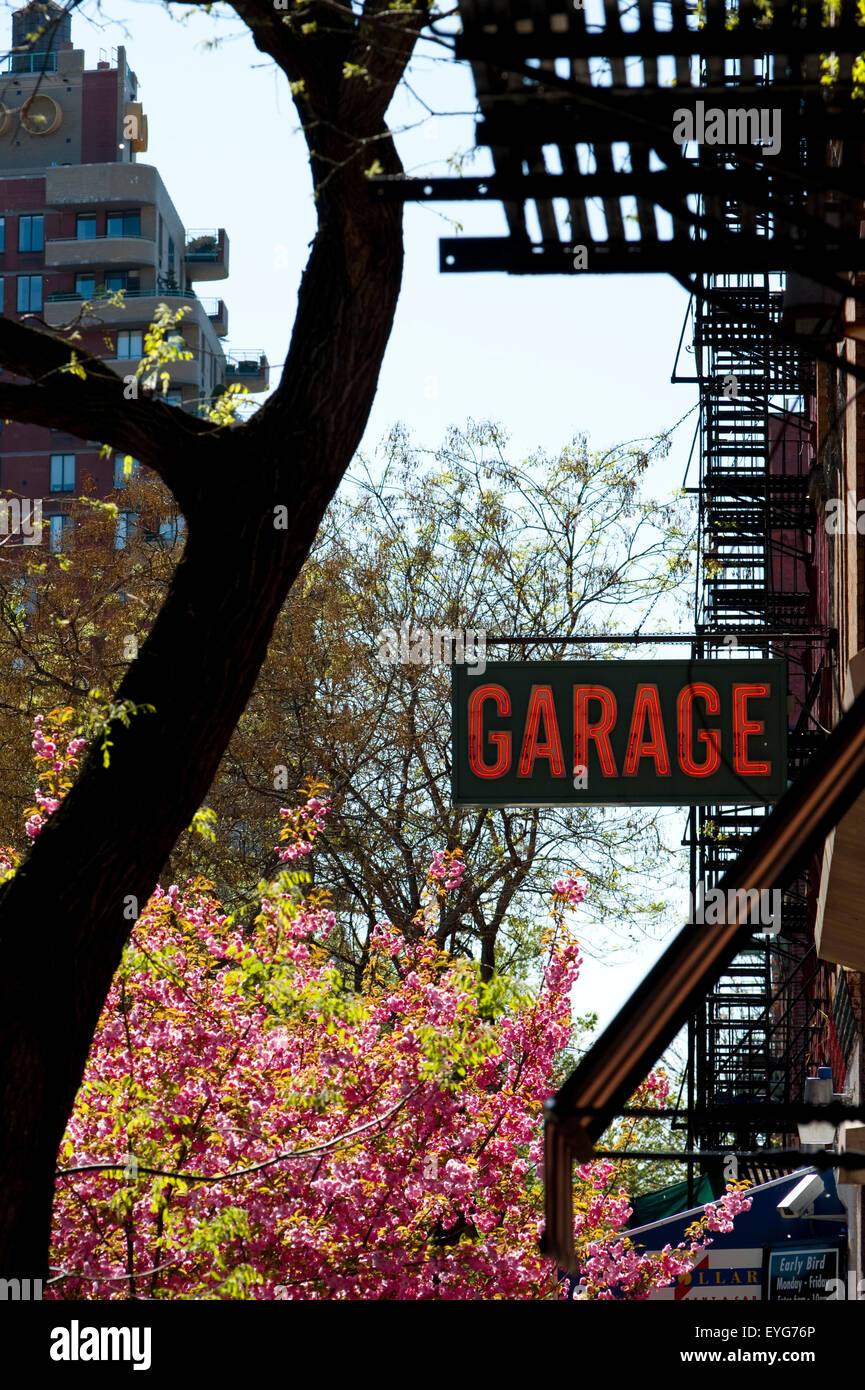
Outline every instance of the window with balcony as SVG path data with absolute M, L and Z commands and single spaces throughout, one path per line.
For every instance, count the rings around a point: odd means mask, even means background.
M 41 252 L 44 248 L 44 239 L 43 230 L 44 220 L 43 215 L 28 215 L 19 217 L 18 234 L 18 252 Z
M 182 391 L 176 388 L 168 390 L 162 398 L 166 404 L 179 406 L 183 404 Z
M 106 221 L 106 232 L 108 236 L 141 236 L 141 217 L 139 209 L 108 213 Z
M 46 518 L 48 522 L 49 534 L 49 546 L 51 551 L 55 553 L 67 547 L 72 526 L 73 517 L 57 514 Z
M 70 492 L 74 491 L 75 483 L 75 454 L 51 454 L 50 459 L 50 489 L 51 493 Z
M 140 465 L 138 460 L 122 454 L 115 454 L 114 471 L 114 487 L 120 489 L 138 476 Z
M 17 277 L 17 313 L 40 312 L 43 304 L 42 291 L 43 276 L 39 275 L 26 275 Z
M 77 274 L 75 278 L 75 288 L 76 294 L 80 295 L 83 299 L 92 299 L 95 292 L 95 287 L 96 283 L 95 276 L 91 273 L 85 273 L 83 274 Z
M 85 240 L 96 238 L 97 234 L 96 228 L 97 224 L 95 215 L 89 214 L 78 215 L 76 223 L 76 233 L 77 239 Z
M 143 354 L 143 331 L 128 331 L 124 330 L 117 333 L 117 358 L 141 360 Z

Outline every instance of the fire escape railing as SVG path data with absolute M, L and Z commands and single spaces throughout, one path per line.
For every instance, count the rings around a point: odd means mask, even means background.
M 700 397 L 698 621 L 693 656 L 785 656 L 788 665 L 792 720 L 790 744 L 790 779 L 814 752 L 821 732 L 814 713 L 823 693 L 830 660 L 830 634 L 811 625 L 806 569 L 814 527 L 807 480 L 813 458 L 812 423 L 805 408 L 813 391 L 811 367 L 772 334 L 783 311 L 782 277 L 754 274 L 707 277 L 710 298 L 696 301 L 694 346 Z M 784 889 L 778 931 L 756 933 L 713 985 L 688 1029 L 685 1120 L 687 1151 L 752 1150 L 759 1134 L 783 1147 L 796 1138 L 766 1119 L 767 1107 L 799 1101 L 827 1005 L 825 969 L 816 959 L 808 911 L 809 883 L 805 874 Z M 684 839 L 690 850 L 691 900 L 716 885 L 765 818 L 765 810 L 751 806 L 695 807 Z M 730 1105 L 765 1102 L 751 1128 L 727 1119 Z M 789 635 L 781 642 L 762 635 L 780 630 Z

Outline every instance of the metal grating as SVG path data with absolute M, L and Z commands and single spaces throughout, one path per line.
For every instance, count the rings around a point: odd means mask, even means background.
M 704 0 L 699 9 L 683 0 L 586 0 L 586 9 L 575 9 L 564 0 L 465 0 L 456 54 L 471 63 L 479 107 L 475 142 L 489 150 L 494 173 L 479 178 L 373 179 L 376 196 L 401 200 L 476 199 L 502 202 L 508 234 L 495 237 L 451 237 L 440 241 L 443 272 L 504 271 L 515 274 L 610 272 L 723 272 L 794 269 L 826 277 L 865 266 L 865 244 L 860 235 L 862 144 L 865 133 L 865 103 L 854 78 L 855 58 L 865 50 L 865 29 L 855 0 L 839 0 L 834 24 L 815 0 L 774 0 L 772 20 L 755 0 Z M 694 116 L 690 132 L 678 111 Z

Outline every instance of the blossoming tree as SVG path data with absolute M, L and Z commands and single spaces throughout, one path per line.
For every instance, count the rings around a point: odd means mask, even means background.
M 587 890 L 573 873 L 555 881 L 540 988 L 531 995 L 498 978 L 485 983 L 471 963 L 447 958 L 433 940 L 438 910 L 464 874 L 460 853 L 437 852 L 429 868 L 422 934 L 412 943 L 385 922 L 376 927 L 362 991 L 347 991 L 327 952 L 335 915 L 298 865 L 312 850 L 327 813 L 327 799 L 315 785 L 298 808 L 284 810 L 278 855 L 290 868 L 261 889 L 260 913 L 249 926 L 227 916 L 204 879 L 156 890 L 138 918 L 108 997 L 59 1155 L 49 1293 L 56 1298 L 555 1299 L 566 1291 L 555 1266 L 541 1255 L 541 1101 L 550 1094 L 554 1061 L 571 1034 L 570 994 L 579 974 L 580 951 L 566 921 Z M 737 1188 L 708 1210 L 681 1247 L 657 1255 L 632 1249 L 623 1228 L 631 1210 L 613 1161 L 604 1159 L 578 1169 L 576 1234 L 584 1265 L 581 1298 L 638 1298 L 690 1268 L 694 1257 L 748 1200 Z M 42 782 L 26 826 L 33 839 L 62 800 L 82 746 L 65 709 L 37 721 L 32 746 Z M 667 1079 L 655 1073 L 639 1091 L 639 1104 L 664 1103 Z M 18 854 L 3 852 L 4 874 L 14 873 Z

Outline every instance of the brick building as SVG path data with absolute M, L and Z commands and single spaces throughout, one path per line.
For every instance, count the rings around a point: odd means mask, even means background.
M 228 332 L 228 314 L 222 298 L 199 298 L 197 285 L 229 276 L 229 242 L 224 229 L 186 230 L 155 167 L 137 162 L 147 148 L 147 119 L 139 99 L 138 83 L 121 46 L 87 70 L 84 53 L 71 42 L 71 17 L 50 3 L 29 5 L 13 14 L 13 47 L 0 76 L 0 295 L 4 315 L 54 329 L 77 321 L 81 350 L 104 357 L 120 375 L 133 375 L 143 352 L 143 336 L 160 303 L 186 311 L 178 328 L 178 344 L 193 357 L 171 363 L 168 401 L 194 413 L 206 408 L 227 384 L 237 381 L 254 393 L 268 389 L 268 365 L 263 352 L 224 352 L 222 340 Z M 0 496 L 40 500 L 51 543 L 56 548 L 71 521 L 69 500 L 89 487 L 104 497 L 124 484 L 123 460 L 99 458 L 100 441 L 85 441 L 52 429 L 8 421 L 0 434 Z M 123 306 L 110 303 L 111 294 L 123 290 Z M 122 515 L 118 544 L 130 517 Z

